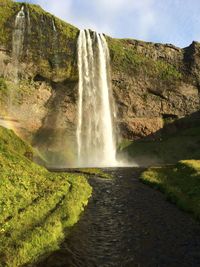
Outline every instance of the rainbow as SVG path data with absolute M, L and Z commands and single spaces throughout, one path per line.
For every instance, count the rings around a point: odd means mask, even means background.
M 4 127 L 8 129 L 12 129 L 13 131 L 17 133 L 18 131 L 17 129 L 21 128 L 20 127 L 20 122 L 17 120 L 10 117 L 5 117 L 7 116 L 1 117 L 0 115 L 0 126 Z

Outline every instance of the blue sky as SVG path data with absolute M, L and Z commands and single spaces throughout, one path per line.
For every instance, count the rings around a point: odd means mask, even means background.
M 193 40 L 200 41 L 200 0 L 30 0 L 25 2 L 27 2 L 40 4 L 43 8 L 66 21 L 80 28 L 90 28 L 99 32 L 103 32 L 111 36 L 121 38 L 131 38 L 154 42 L 167 43 L 171 43 L 181 47 L 188 46 Z

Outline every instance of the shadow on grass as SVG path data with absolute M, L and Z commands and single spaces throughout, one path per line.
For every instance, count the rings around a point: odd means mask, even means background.
M 130 161 L 135 161 L 138 165 L 143 166 L 161 165 L 168 164 L 173 164 L 180 160 L 187 159 L 200 159 L 200 113 L 199 111 L 180 119 L 170 118 L 170 115 L 167 120 L 165 118 L 166 123 L 162 129 L 150 135 L 135 141 L 126 140 L 121 143 L 119 147 L 119 153 L 121 157 L 126 157 Z

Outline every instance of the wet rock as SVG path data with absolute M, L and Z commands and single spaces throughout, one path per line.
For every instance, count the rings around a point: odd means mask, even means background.
M 78 79 L 77 58 L 76 54 L 78 29 L 54 17 L 40 8 L 33 5 L 25 4 L 26 24 L 22 56 L 19 60 L 19 83 L 23 86 L 12 84 L 13 77 L 12 38 L 15 16 L 21 6 L 17 3 L 9 1 L 9 5 L 1 5 L 0 9 L 5 9 L 6 15 L 2 17 L 0 24 L 2 31 L 0 38 L 0 76 L 4 78 L 12 92 L 16 92 L 12 97 L 13 101 L 12 108 L 9 113 L 20 121 L 19 133 L 28 139 L 34 140 L 34 144 L 45 153 L 51 154 L 48 159 L 53 162 L 60 150 L 65 154 L 66 149 L 73 150 L 75 141 L 77 117 Z M 199 42 L 194 42 L 188 47 L 182 49 L 169 44 L 158 44 L 133 40 L 113 39 L 106 36 L 110 50 L 112 83 L 117 115 L 116 124 L 118 129 L 124 138 L 135 139 L 150 135 L 163 127 L 167 122 L 166 116 L 176 119 L 189 115 L 199 110 L 200 103 L 199 99 L 200 71 L 200 46 Z M 11 98 L 1 92 L 1 106 L 2 114 L 8 112 L 8 103 Z M 73 160 L 70 151 L 67 157 L 68 165 Z M 63 149 L 61 143 L 62 139 L 69 140 Z M 53 19 L 55 27 L 51 27 Z M 43 136 L 48 135 L 45 142 Z M 59 160 L 61 165 L 63 160 Z

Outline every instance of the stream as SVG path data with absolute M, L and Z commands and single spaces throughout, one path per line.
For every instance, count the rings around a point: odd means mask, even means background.
M 145 185 L 138 180 L 141 170 L 136 168 L 116 168 L 105 170 L 113 174 L 114 178 L 109 180 L 96 177 L 91 177 L 89 181 L 93 188 L 93 195 L 79 222 L 77 223 L 68 237 L 63 243 L 59 251 L 55 252 L 36 267 L 139 267 L 200 267 L 200 225 L 187 214 L 177 209 L 176 206 L 166 201 L 165 196 L 161 193 Z

